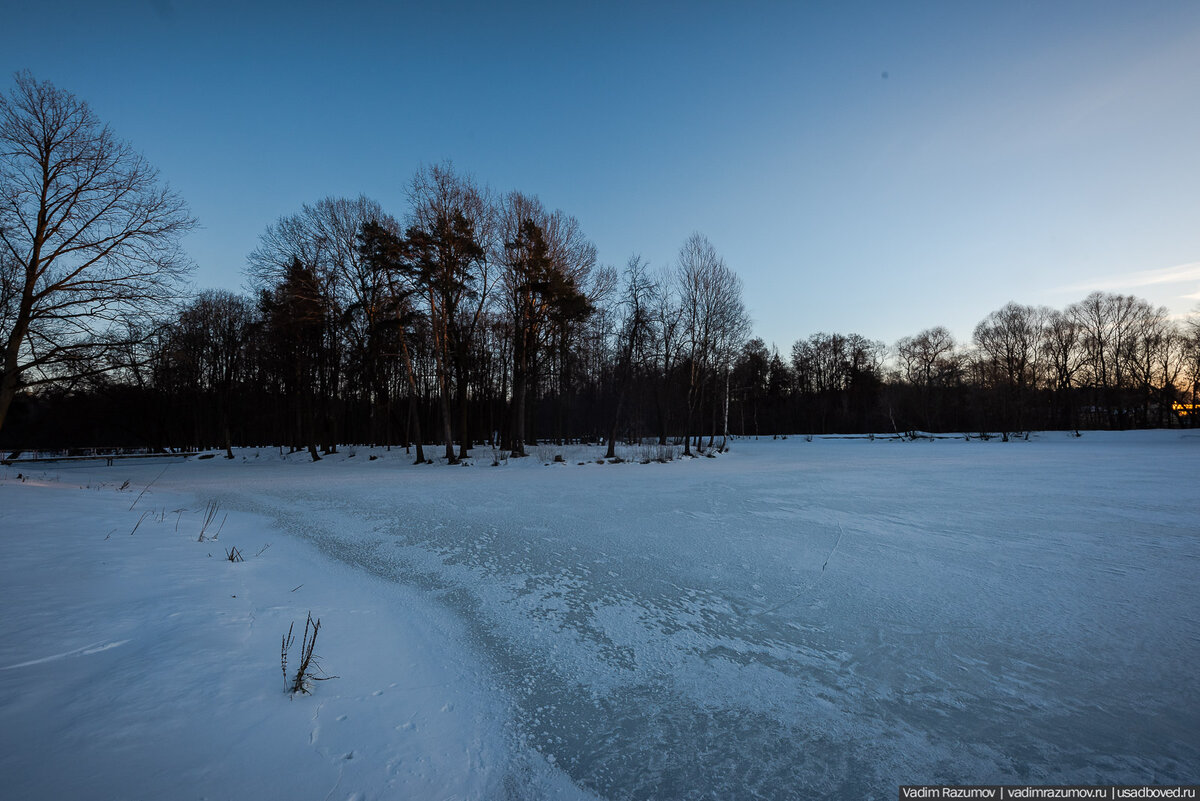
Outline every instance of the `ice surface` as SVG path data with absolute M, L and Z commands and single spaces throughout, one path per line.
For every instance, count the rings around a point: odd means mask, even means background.
M 530 748 L 584 789 L 608 798 L 885 798 L 901 783 L 1170 783 L 1194 781 L 1200 758 L 1200 604 L 1194 586 L 1200 559 L 1200 509 L 1194 489 L 1200 458 L 1200 439 L 1173 432 L 1043 434 L 1027 442 L 833 440 L 737 441 L 728 455 L 666 464 L 594 464 L 598 450 L 570 449 L 564 465 L 522 459 L 494 469 L 483 455 L 473 467 L 411 467 L 394 451 L 380 459 L 280 460 L 273 450 L 170 468 L 151 493 L 193 493 L 194 505 L 215 498 L 232 514 L 264 519 L 344 566 L 338 588 L 369 582 L 415 589 L 412 609 L 448 614 L 455 641 L 421 645 L 478 659 L 486 695 L 464 703 L 503 710 L 503 744 L 484 750 L 501 763 Z M 146 482 L 158 471 L 147 464 L 40 470 L 78 484 L 86 476 Z M 35 657 L 8 645 L 4 665 Z M 509 793 L 530 797 L 533 785 L 515 784 L 509 770 Z M 0 502 L 27 488 L 11 486 L 11 469 Z M 402 625 L 406 609 L 383 610 Z

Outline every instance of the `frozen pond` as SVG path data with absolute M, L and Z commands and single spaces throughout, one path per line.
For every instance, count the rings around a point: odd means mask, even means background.
M 473 468 L 409 468 L 392 459 L 281 465 L 270 453 L 240 464 L 209 463 L 163 478 L 234 508 L 265 513 L 341 561 L 425 590 L 459 616 L 517 706 L 515 738 L 533 746 L 581 786 L 607 798 L 891 798 L 900 783 L 1179 783 L 1193 781 L 1200 754 L 1200 606 L 1195 589 L 1200 560 L 1199 439 L 1170 431 L 1140 434 L 1046 434 L 1030 442 L 737 441 L 725 457 L 667 464 L 595 465 L 596 450 L 566 449 L 567 464 L 545 467 L 535 458 L 493 469 L 484 450 Z

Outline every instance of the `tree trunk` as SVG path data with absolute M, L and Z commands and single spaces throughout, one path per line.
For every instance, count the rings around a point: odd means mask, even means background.
M 308 451 L 313 462 L 322 460 L 316 447 L 315 428 L 315 418 L 310 390 L 304 389 L 301 392 L 301 414 L 302 440 L 306 443 Z
M 527 382 L 523 371 L 520 376 L 514 380 L 512 424 L 510 451 L 514 457 L 526 457 L 525 447 L 526 421 L 526 400 Z
M 451 464 L 457 461 L 454 451 L 451 420 L 451 410 L 447 386 L 441 359 L 439 359 L 437 368 L 439 375 L 440 392 L 439 397 L 439 405 L 441 413 L 443 432 L 443 439 L 445 447 L 445 456 Z
M 6 364 L 4 371 L 2 380 L 0 380 L 0 429 L 3 428 L 4 422 L 19 385 L 19 373 L 14 369 L 10 370 Z
M 416 408 L 418 394 L 414 370 L 409 350 L 407 346 L 407 339 L 404 335 L 403 329 L 401 327 L 400 338 L 401 352 L 404 360 L 405 368 L 410 391 L 409 396 L 409 422 L 414 428 L 417 456 L 415 464 L 423 464 L 425 460 L 422 444 L 422 437 L 418 410 Z
M 514 457 L 523 457 L 527 455 L 525 448 L 526 436 L 526 399 L 528 384 L 530 348 L 528 331 L 517 319 L 513 327 L 520 330 L 514 331 L 513 387 L 513 407 L 509 450 Z
M 655 399 L 656 419 L 658 430 L 658 443 L 661 447 L 667 445 L 667 430 L 666 425 L 665 402 L 663 397 L 664 393 L 664 388 L 660 386 L 655 388 Z
M 729 389 L 730 373 L 727 368 L 725 379 L 724 411 L 723 414 L 723 435 L 722 444 L 719 451 L 723 452 L 726 451 L 729 434 Z M 744 421 L 743 423 L 743 432 L 744 430 Z
M 606 453 L 604 458 L 609 459 L 615 458 L 615 443 L 626 392 L 623 385 L 619 391 L 610 428 Z
M 414 464 L 422 464 L 426 461 L 425 458 L 422 445 L 422 439 L 419 415 L 416 408 L 417 399 L 414 392 L 409 399 L 409 424 L 412 428 L 415 437 L 416 457 Z
M 465 365 L 457 370 L 457 376 L 456 399 L 458 407 L 460 431 L 460 450 L 458 458 L 462 460 L 467 458 L 471 442 L 468 420 L 467 387 L 466 372 Z

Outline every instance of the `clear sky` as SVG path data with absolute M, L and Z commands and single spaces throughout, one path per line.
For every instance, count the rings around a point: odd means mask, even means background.
M 669 264 L 688 233 L 702 231 L 743 278 L 756 332 L 785 351 L 795 339 L 817 331 L 857 332 L 886 342 L 940 323 L 964 339 L 982 317 L 1010 300 L 1061 307 L 1095 289 L 1135 293 L 1184 314 L 1200 303 L 1200 3 L 1108 2 L 653 2 L 440 3 L 180 0 L 6 1 L 0 15 L 0 69 L 7 77 L 22 67 L 77 94 L 148 157 L 188 202 L 203 227 L 187 238 L 200 287 L 242 288 L 244 260 L 267 223 L 325 195 L 370 195 L 398 215 L 405 213 L 405 186 L 418 164 L 446 160 L 498 190 L 521 189 L 579 218 L 605 262 L 619 267 L 636 251 L 658 266 Z

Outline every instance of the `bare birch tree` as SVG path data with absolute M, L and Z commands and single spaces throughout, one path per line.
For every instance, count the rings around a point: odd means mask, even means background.
M 684 454 L 691 455 L 690 438 L 697 423 L 696 416 L 708 398 L 710 380 L 725 373 L 729 368 L 750 327 L 742 299 L 741 279 L 731 270 L 706 237 L 696 232 L 685 241 L 679 253 L 676 280 L 682 308 L 682 321 L 687 345 L 689 368 L 689 385 L 685 426 Z

